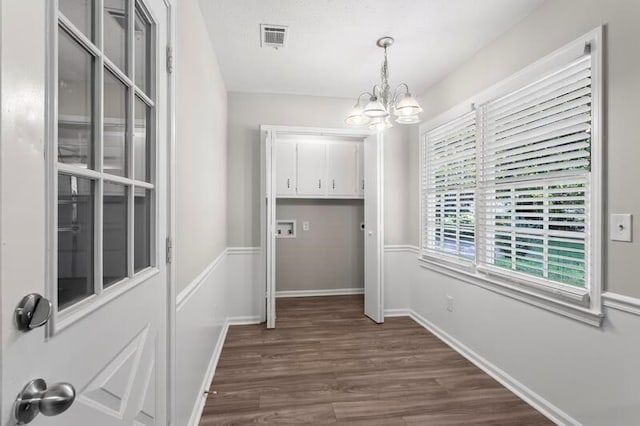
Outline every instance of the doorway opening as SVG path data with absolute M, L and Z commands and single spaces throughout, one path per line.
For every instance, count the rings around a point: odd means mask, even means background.
M 268 329 L 276 326 L 277 298 L 334 296 L 349 296 L 353 299 L 364 299 L 362 312 L 376 322 L 383 323 L 382 248 L 382 196 L 380 192 L 382 177 L 382 135 L 367 132 L 339 129 L 316 129 L 275 126 L 262 126 L 262 188 L 264 199 L 262 210 L 262 242 L 266 290 L 266 319 Z

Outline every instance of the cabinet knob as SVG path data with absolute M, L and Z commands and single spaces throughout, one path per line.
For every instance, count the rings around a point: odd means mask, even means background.
M 332 182 L 332 189 L 335 189 L 336 187 L 335 183 L 335 179 L 333 179 Z
M 318 179 L 318 188 L 321 189 L 321 179 Z
M 290 186 L 290 178 L 287 178 L 287 187 L 289 190 Z

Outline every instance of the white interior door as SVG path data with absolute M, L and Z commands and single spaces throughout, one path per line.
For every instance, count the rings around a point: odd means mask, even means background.
M 1 8 L 2 100 L 0 151 L 0 206 L 1 378 L 1 425 L 14 425 L 15 398 L 32 379 L 43 379 L 47 389 L 71 394 L 69 387 L 55 387 L 55 382 L 67 382 L 75 388 L 75 401 L 65 412 L 54 416 L 36 415 L 32 425 L 168 425 L 167 335 L 168 289 L 164 246 L 167 226 L 167 128 L 168 121 L 166 55 L 169 8 L 162 0 L 58 1 L 43 1 L 3 0 Z M 27 331 L 18 331 L 13 312 L 24 295 L 37 292 L 50 300 L 54 309 L 47 325 Z M 28 408 L 47 408 L 50 394 L 42 393 L 42 401 L 32 400 Z
M 264 173 L 262 178 L 264 199 L 262 207 L 264 210 L 262 217 L 263 241 L 262 246 L 265 250 L 266 292 L 266 317 L 267 329 L 275 328 L 276 316 L 276 258 L 275 260 L 276 252 L 275 230 L 276 220 L 276 190 L 275 175 L 277 174 L 276 163 L 276 151 L 275 147 L 280 142 L 276 142 L 275 132 L 267 131 L 263 131 L 262 155 L 264 168 Z
M 384 243 L 383 220 L 383 134 L 378 134 L 367 137 L 364 142 L 364 171 L 365 187 L 364 191 L 365 237 L 364 247 L 365 251 L 365 315 L 379 323 L 384 322 L 383 277 L 383 247 Z

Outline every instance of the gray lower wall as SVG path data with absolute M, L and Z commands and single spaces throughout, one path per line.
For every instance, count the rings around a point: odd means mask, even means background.
M 364 221 L 364 200 L 326 200 L 288 199 L 278 201 L 276 211 L 277 220 L 296 220 L 296 238 L 280 238 L 276 240 L 276 291 L 360 288 L 364 287 L 364 240 L 363 233 L 360 229 L 360 223 Z M 309 231 L 303 230 L 303 221 L 309 221 Z

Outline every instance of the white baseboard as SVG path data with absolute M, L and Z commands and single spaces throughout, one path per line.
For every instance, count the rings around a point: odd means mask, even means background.
M 204 409 L 205 403 L 207 398 L 205 393 L 210 387 L 213 381 L 216 368 L 222 352 L 223 347 L 230 324 L 228 320 L 226 320 L 221 333 L 217 342 L 208 367 L 202 383 L 199 395 L 200 396 L 195 405 L 188 424 L 190 426 L 198 426 Z
M 385 318 L 388 317 L 395 317 L 410 316 L 411 314 L 411 310 L 409 309 L 386 309 L 385 308 L 384 313 Z
M 250 325 L 259 324 L 263 322 L 262 318 L 259 316 L 244 316 L 240 317 L 231 317 L 227 319 L 228 324 L 231 325 Z
M 343 289 L 312 290 L 279 291 L 276 292 L 276 298 L 295 297 L 306 297 L 327 296 L 350 295 L 364 294 L 364 288 L 345 288 Z
M 567 425 L 580 426 L 581 424 L 566 413 L 527 387 L 505 372 L 447 333 L 425 318 L 412 310 L 408 310 L 411 318 L 457 352 L 504 386 L 553 422 L 559 425 Z

